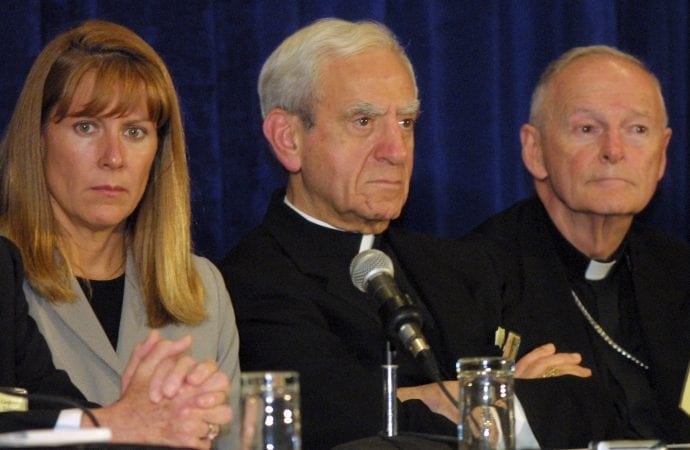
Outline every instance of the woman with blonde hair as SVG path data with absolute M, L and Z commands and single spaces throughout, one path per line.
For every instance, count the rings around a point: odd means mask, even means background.
M 146 42 L 126 27 L 94 19 L 56 37 L 39 54 L 29 74 L 0 147 L 0 209 L 3 233 L 19 247 L 26 269 L 25 291 L 32 315 L 50 346 L 55 365 L 69 373 L 71 379 L 89 400 L 106 405 L 118 399 L 121 373 L 133 349 L 154 327 L 170 340 L 190 333 L 194 341 L 190 355 L 198 360 L 211 359 L 232 379 L 231 406 L 238 412 L 239 380 L 238 339 L 234 313 L 222 278 L 210 261 L 192 254 L 189 179 L 181 115 L 175 88 L 164 62 Z M 225 430 L 217 442 L 220 448 L 235 448 L 237 434 Z M 209 437 L 217 435 L 217 426 L 209 423 Z

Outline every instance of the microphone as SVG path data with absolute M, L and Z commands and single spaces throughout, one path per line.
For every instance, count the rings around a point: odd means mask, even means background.
M 350 273 L 353 284 L 361 291 L 369 294 L 377 300 L 380 304 L 378 311 L 388 336 L 392 339 L 398 341 L 424 369 L 426 373 L 432 380 L 437 381 L 441 380 L 440 370 L 429 345 L 421 330 L 423 321 L 421 312 L 408 295 L 401 293 L 394 279 L 394 269 L 392 261 L 385 253 L 376 249 L 369 249 L 361 252 L 354 257 L 350 265 Z

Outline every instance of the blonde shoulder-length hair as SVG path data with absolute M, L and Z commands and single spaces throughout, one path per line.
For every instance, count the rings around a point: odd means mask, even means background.
M 129 29 L 109 22 L 91 20 L 58 36 L 45 47 L 32 66 L 0 147 L 0 215 L 3 231 L 20 248 L 26 271 L 26 276 L 33 289 L 52 303 L 71 302 L 77 298 L 72 286 L 73 272 L 58 235 L 57 225 L 51 208 L 43 164 L 44 154 L 42 131 L 48 120 L 59 120 L 66 115 L 77 86 L 86 72 L 95 75 L 94 96 L 83 113 L 96 115 L 117 100 L 116 108 L 108 114 L 125 113 L 144 96 L 152 120 L 156 123 L 159 143 L 144 194 L 136 209 L 126 222 L 127 244 L 134 258 L 147 310 L 149 326 L 156 327 L 172 323 L 195 324 L 205 319 L 204 288 L 192 262 L 189 178 L 180 108 L 172 79 L 162 59 L 146 42 Z

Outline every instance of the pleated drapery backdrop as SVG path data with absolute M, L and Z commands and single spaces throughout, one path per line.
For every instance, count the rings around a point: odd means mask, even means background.
M 426 0 L 300 1 L 100 0 L 6 0 L 0 13 L 0 127 L 5 128 L 28 69 L 41 48 L 58 33 L 89 18 L 100 18 L 123 24 L 140 34 L 161 54 L 172 72 L 182 103 L 193 183 L 194 238 L 197 252 L 217 261 L 252 227 L 260 221 L 272 191 L 286 180 L 262 136 L 256 82 L 262 62 L 285 36 L 316 19 L 330 15 L 350 20 L 371 19 L 385 23 L 397 34 L 415 65 L 423 110 L 416 129 L 415 169 L 410 197 L 401 221 L 410 228 L 451 237 L 467 231 L 490 215 L 531 194 L 533 186 L 521 163 L 518 129 L 527 119 L 531 90 L 541 70 L 551 60 L 574 45 L 611 44 L 642 58 L 659 77 L 666 97 L 673 132 L 666 175 L 653 202 L 642 219 L 686 240 L 690 237 L 690 194 L 688 138 L 689 114 L 689 7 L 687 1 L 613 0 Z

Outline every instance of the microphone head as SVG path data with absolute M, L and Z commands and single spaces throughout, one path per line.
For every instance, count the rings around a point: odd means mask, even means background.
M 353 284 L 362 292 L 366 292 L 368 283 L 374 276 L 385 273 L 392 277 L 394 274 L 394 268 L 392 260 L 382 251 L 375 249 L 369 249 L 361 252 L 354 257 L 350 265 L 350 273 Z

